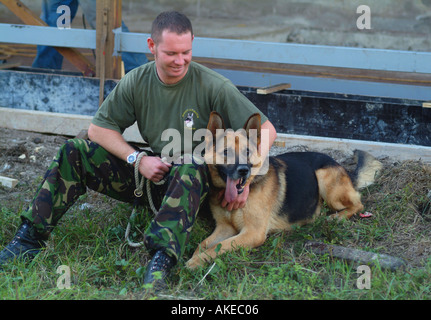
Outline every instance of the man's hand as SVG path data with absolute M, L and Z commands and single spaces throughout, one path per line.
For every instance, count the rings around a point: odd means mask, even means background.
M 220 192 L 219 197 L 220 200 L 221 198 L 221 206 L 229 211 L 235 210 L 240 208 L 244 208 L 249 194 L 249 184 L 246 184 L 243 191 L 233 202 L 229 203 L 226 200 L 224 196 L 224 191 Z
M 158 182 L 162 180 L 164 176 L 168 173 L 172 165 L 169 163 L 163 162 L 160 157 L 150 156 L 143 156 L 139 164 L 139 172 L 146 178 L 154 182 Z
M 119 132 L 109 129 L 103 128 L 93 124 L 91 124 L 88 131 L 88 134 L 91 140 L 99 144 L 109 152 L 126 161 L 128 155 L 129 155 L 136 150 L 127 143 Z M 169 171 L 171 164 L 163 162 L 159 157 L 148 156 L 144 156 L 141 160 L 139 167 L 140 173 L 146 178 L 154 182 L 159 182 Z

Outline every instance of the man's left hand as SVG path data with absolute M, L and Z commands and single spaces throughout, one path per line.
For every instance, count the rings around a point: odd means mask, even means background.
M 246 184 L 243 191 L 233 202 L 229 203 L 227 201 L 224 196 L 224 191 L 219 194 L 219 198 L 223 197 L 221 204 L 222 207 L 227 209 L 229 211 L 235 210 L 240 208 L 244 208 L 249 194 L 249 186 L 250 185 Z

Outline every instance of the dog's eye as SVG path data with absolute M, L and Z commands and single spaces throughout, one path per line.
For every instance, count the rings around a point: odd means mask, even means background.
M 250 153 L 250 149 L 248 147 L 246 150 L 246 156 L 249 157 L 251 152 Z
M 229 151 L 226 147 L 224 150 L 224 156 L 227 157 L 229 153 Z

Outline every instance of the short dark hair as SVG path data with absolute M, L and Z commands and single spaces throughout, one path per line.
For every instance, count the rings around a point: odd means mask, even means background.
M 176 34 L 181 35 L 190 32 L 193 37 L 193 31 L 191 21 L 183 14 L 176 11 L 167 11 L 159 14 L 153 22 L 152 24 L 151 37 L 156 44 L 161 40 L 161 36 L 163 31 L 167 30 L 171 32 L 175 32 Z

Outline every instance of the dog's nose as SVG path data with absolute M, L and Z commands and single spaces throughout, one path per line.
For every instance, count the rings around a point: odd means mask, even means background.
M 238 174 L 242 177 L 248 176 L 247 175 L 249 172 L 249 168 L 246 166 L 239 166 L 237 169 Z

